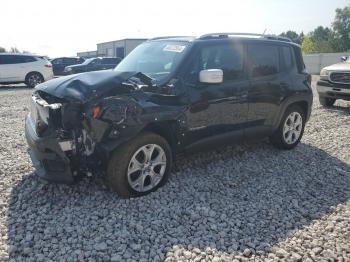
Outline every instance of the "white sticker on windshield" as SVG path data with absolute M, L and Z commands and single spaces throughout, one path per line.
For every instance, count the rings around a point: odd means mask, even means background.
M 163 49 L 163 51 L 175 52 L 180 53 L 184 51 L 182 50 L 184 50 L 186 46 L 181 45 L 177 45 L 173 44 L 174 45 L 168 44 L 170 45 L 166 45 Z

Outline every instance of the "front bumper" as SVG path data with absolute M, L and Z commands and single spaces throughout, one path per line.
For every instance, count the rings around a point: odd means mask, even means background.
M 31 158 L 33 165 L 36 169 L 36 174 L 40 177 L 44 179 L 52 182 L 63 183 L 69 184 L 74 182 L 74 178 L 71 171 L 70 162 L 69 158 L 65 154 L 62 150 L 56 138 L 52 135 L 53 136 L 38 137 L 35 130 L 34 124 L 29 114 L 26 118 L 25 123 L 25 134 L 27 142 L 29 147 L 28 152 Z
M 324 97 L 338 99 L 350 100 L 350 85 L 340 84 L 334 84 L 327 81 L 318 80 L 316 88 L 319 95 L 319 96 Z

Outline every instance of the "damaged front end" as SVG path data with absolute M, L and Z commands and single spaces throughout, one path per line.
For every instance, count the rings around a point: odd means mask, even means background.
M 32 94 L 31 109 L 25 120 L 25 133 L 31 158 L 37 174 L 42 178 L 53 182 L 72 183 L 82 175 L 89 175 L 98 170 L 103 170 L 104 161 L 108 158 L 108 148 L 112 144 L 121 143 L 125 137 L 131 136 L 133 132 L 129 129 L 127 134 L 120 138 L 124 131 L 126 126 L 137 126 L 137 114 L 141 109 L 132 99 L 126 96 L 122 97 L 118 96 L 131 92 L 127 87 L 123 86 L 122 79 L 105 73 L 93 74 L 100 79 L 105 89 L 103 93 L 95 81 L 90 81 L 89 75 L 78 78 L 63 78 L 59 81 L 50 81 L 39 87 Z M 106 77 L 111 79 L 106 82 Z M 106 88 L 110 82 L 110 88 Z

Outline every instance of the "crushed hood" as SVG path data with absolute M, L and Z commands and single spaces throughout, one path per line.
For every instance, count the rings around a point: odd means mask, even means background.
M 100 71 L 90 72 L 67 76 L 54 79 L 43 83 L 37 86 L 36 89 L 56 97 L 70 101 L 74 100 L 78 102 L 84 103 L 94 98 L 99 97 L 109 92 L 114 91 L 114 93 L 125 93 L 129 90 L 121 84 L 135 74 L 135 72 L 121 72 L 110 70 L 106 70 L 104 71 Z

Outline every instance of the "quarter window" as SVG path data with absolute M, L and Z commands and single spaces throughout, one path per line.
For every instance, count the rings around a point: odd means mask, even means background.
M 282 49 L 282 53 L 284 64 L 286 70 L 291 69 L 293 67 L 293 63 L 291 49 L 289 47 L 283 46 Z
M 253 44 L 248 47 L 248 61 L 250 62 L 251 74 L 253 78 L 266 76 L 273 75 L 279 72 L 279 55 L 278 46 L 266 45 L 261 45 Z

